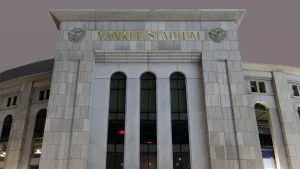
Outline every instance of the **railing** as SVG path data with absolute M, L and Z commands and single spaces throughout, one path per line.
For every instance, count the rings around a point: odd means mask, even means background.
M 32 154 L 32 158 L 40 158 L 42 151 L 42 147 L 43 137 L 39 137 L 41 138 L 33 138 Z
M 1 142 L 0 145 L 0 162 L 5 161 L 6 156 L 7 152 L 7 146 L 8 142 Z

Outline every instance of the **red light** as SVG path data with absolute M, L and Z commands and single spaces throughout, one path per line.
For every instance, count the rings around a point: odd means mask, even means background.
M 152 144 L 152 141 L 146 141 L 146 144 Z
M 118 134 L 124 135 L 125 134 L 124 130 L 120 130 L 119 129 Z

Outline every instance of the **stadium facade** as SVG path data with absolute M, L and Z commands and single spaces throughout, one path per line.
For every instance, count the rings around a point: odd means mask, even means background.
M 246 11 L 237 9 L 226 9 L 210 10 L 132 10 L 114 11 L 80 10 L 76 11 L 62 10 L 54 10 L 50 12 L 59 34 L 56 56 L 52 59 L 34 63 L 0 73 L 0 168 L 13 169 L 194 169 L 297 169 L 300 165 L 300 68 L 274 65 L 243 63 L 237 33 Z

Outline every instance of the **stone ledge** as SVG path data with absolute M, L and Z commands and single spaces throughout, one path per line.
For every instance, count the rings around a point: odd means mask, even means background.
M 61 21 L 234 21 L 238 22 L 238 26 L 240 24 L 246 12 L 246 9 L 207 9 L 185 10 L 152 10 L 146 9 L 144 10 L 119 10 L 121 11 L 115 10 L 51 10 L 50 13 L 58 29 Z
M 166 50 L 156 51 L 147 51 L 143 50 L 139 51 L 117 50 L 113 51 L 99 50 L 95 50 L 95 62 L 148 62 L 167 62 L 171 63 L 178 62 L 200 62 L 202 56 L 201 51 L 170 51 Z

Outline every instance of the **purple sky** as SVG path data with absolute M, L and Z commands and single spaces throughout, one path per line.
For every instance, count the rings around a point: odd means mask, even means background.
M 287 1 L 281 0 L 186 0 L 179 1 L 175 0 L 105 0 L 27 0 L 23 1 L 17 0 L 1 0 L 0 5 L 0 72 L 12 68 L 37 61 L 43 60 L 54 57 L 56 49 L 56 41 L 58 37 L 58 32 L 49 14 L 50 9 L 112 9 L 237 9 L 248 9 L 244 19 L 239 29 L 240 48 L 242 57 L 245 62 L 276 64 L 300 67 L 300 55 L 299 51 L 300 45 L 300 22 L 299 18 L 300 14 L 300 0 L 291 0 Z

